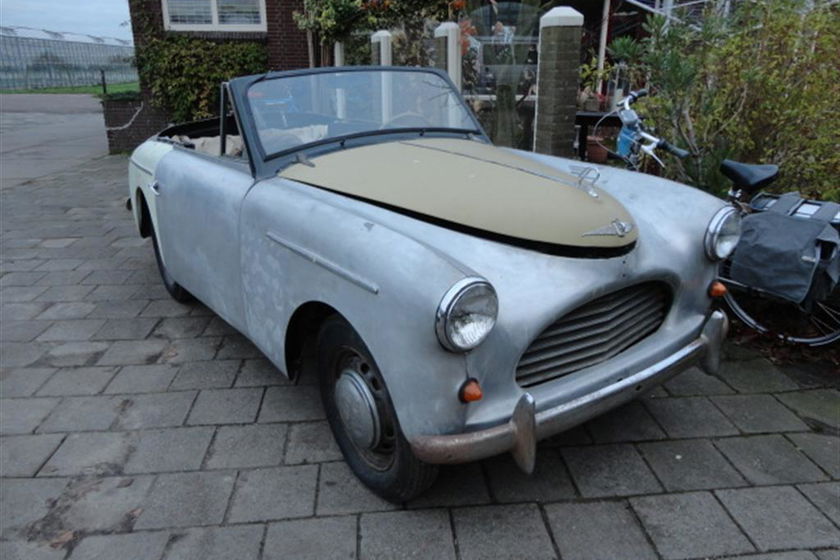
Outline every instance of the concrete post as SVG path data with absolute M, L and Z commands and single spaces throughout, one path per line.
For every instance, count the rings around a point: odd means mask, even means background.
M 387 66 L 392 65 L 392 34 L 386 30 L 380 30 L 371 35 L 372 51 L 372 65 Z
M 334 66 L 338 67 L 345 65 L 345 50 L 344 46 L 342 42 L 336 42 L 334 45 Z
M 579 79 L 579 72 L 583 15 L 569 7 L 562 6 L 553 8 L 540 18 L 540 27 L 537 84 L 537 94 L 534 129 L 534 151 L 564 157 L 573 157 L 574 127 Z
M 435 66 L 446 71 L 453 82 L 460 92 L 462 85 L 462 56 L 460 42 L 460 26 L 454 22 L 444 22 L 437 27 L 434 32 L 436 56 Z

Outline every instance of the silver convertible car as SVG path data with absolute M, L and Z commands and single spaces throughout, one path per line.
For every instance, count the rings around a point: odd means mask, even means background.
M 387 499 L 401 502 L 419 494 L 434 481 L 439 464 L 467 462 L 507 452 L 529 473 L 534 467 L 537 442 L 632 399 L 695 364 L 714 373 L 727 329 L 726 317 L 714 308 L 716 264 L 733 250 L 739 236 L 739 217 L 723 202 L 698 190 L 647 175 L 493 146 L 445 74 L 429 68 L 349 67 L 273 73 L 236 78 L 222 85 L 222 117 L 170 127 L 137 148 L 129 164 L 130 204 L 141 236 L 151 237 L 162 279 L 169 293 L 180 302 L 196 297 L 251 340 L 286 376 L 317 375 L 327 419 L 349 466 L 368 487 Z

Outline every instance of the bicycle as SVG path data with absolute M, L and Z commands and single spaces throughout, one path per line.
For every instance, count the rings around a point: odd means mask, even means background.
M 718 278 L 727 288 L 723 298 L 730 311 L 749 328 L 787 342 L 816 347 L 840 342 L 840 205 L 830 202 L 805 199 L 794 193 L 777 195 L 760 191 L 778 178 L 779 168 L 775 165 L 754 165 L 724 159 L 719 170 L 732 182 L 726 199 L 741 216 L 747 230 L 728 258 L 722 261 Z M 652 134 L 631 105 L 649 93 L 646 89 L 632 92 L 620 102 L 616 111 L 622 123 L 615 152 L 607 149 L 609 157 L 623 161 L 629 170 L 641 172 L 646 156 L 665 167 L 655 150 L 662 149 L 679 158 L 687 158 L 690 153 Z M 593 128 L 598 128 L 605 115 Z

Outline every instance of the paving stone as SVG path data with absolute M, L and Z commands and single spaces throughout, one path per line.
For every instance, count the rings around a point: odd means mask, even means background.
M 802 560 L 816 560 L 817 558 L 811 551 L 790 551 L 788 552 L 784 552 L 761 554 L 752 554 L 744 556 L 728 557 L 724 560 Z
M 74 549 L 68 560 L 112 560 L 118 558 L 139 558 L 157 559 L 162 555 L 169 537 L 168 532 L 145 532 L 140 533 L 113 535 L 97 535 L 85 537 Z
M 754 484 L 773 484 L 821 481 L 827 478 L 817 466 L 780 435 L 765 435 L 759 436 L 716 440 L 715 444 L 747 479 Z
M 183 532 L 177 532 L 173 543 L 169 548 L 164 558 L 166 560 L 258 560 L 264 529 L 263 525 L 245 525 L 241 526 L 222 527 L 202 529 L 193 529 Z
M 240 468 L 274 466 L 280 465 L 283 461 L 284 449 L 288 427 L 284 424 L 265 424 L 267 425 L 224 426 L 219 428 L 208 456 L 207 468 Z
M 46 361 L 51 365 L 62 367 L 71 366 L 80 366 L 89 364 L 94 361 L 104 353 L 109 347 L 109 343 L 103 342 L 70 342 L 53 347 L 48 353 Z
M 103 478 L 98 477 L 75 479 L 67 486 L 53 509 L 60 512 L 60 526 L 62 530 L 72 530 L 80 533 L 101 532 L 124 532 L 130 530 L 140 512 L 140 506 L 148 495 L 154 480 L 153 476 L 115 477 L 110 476 Z
M 128 432 L 100 432 L 98 433 L 76 433 L 68 435 L 62 444 L 40 471 L 38 476 L 77 476 L 122 474 L 125 463 L 132 450 L 133 436 Z
M 56 434 L 54 435 L 31 435 L 9 436 L 0 438 L 0 477 L 32 477 L 61 443 L 63 436 Z
M 38 317 L 39 320 L 60 320 L 83 319 L 92 313 L 96 306 L 94 304 L 85 302 L 60 302 L 51 304 L 49 308 L 42 312 Z
M 16 397 L 30 396 L 50 378 L 58 369 L 53 368 L 19 368 L 0 372 L 0 398 Z
M 182 426 L 192 404 L 196 397 L 196 391 L 184 391 L 183 392 L 136 394 L 124 397 L 114 397 L 122 400 L 122 413 L 118 422 L 118 428 L 130 430 Z
M 318 470 L 318 466 L 297 466 L 264 468 L 240 472 L 230 510 L 229 521 L 235 523 L 273 520 L 311 516 L 314 512 Z
M 105 353 L 99 360 L 98 365 L 136 365 L 149 364 L 155 362 L 162 353 L 166 345 L 165 341 L 150 339 L 151 340 L 133 341 L 118 341 L 112 344 Z
M 525 501 L 546 502 L 575 498 L 575 490 L 558 451 L 551 448 L 537 454 L 534 472 L 529 475 L 522 472 L 508 453 L 483 462 L 488 475 L 490 488 L 496 501 L 503 503 L 521 502 Z
M 746 485 L 746 481 L 726 460 L 708 440 L 685 440 L 675 441 L 656 442 L 640 444 L 638 448 L 667 490 L 674 491 L 697 490 L 732 487 Z
M 240 364 L 240 360 L 214 360 L 208 361 L 191 362 L 181 366 L 177 375 L 171 385 L 171 389 L 192 389 L 225 388 L 231 387 L 237 375 Z
M 48 342 L 83 341 L 90 339 L 92 335 L 104 325 L 105 321 L 96 319 L 81 319 L 77 320 L 56 321 L 42 334 L 37 339 L 41 341 Z
M 664 439 L 666 435 L 639 401 L 633 401 L 625 405 L 599 416 L 586 424 L 596 443 L 612 443 Z
M 74 302 L 81 301 L 93 290 L 93 286 L 75 285 L 61 285 L 59 286 L 51 286 L 43 293 L 37 297 L 37 301 L 56 302 Z
M 68 481 L 64 479 L 37 480 L 31 479 L 4 479 L 0 487 L 0 502 L 3 506 L 0 510 L 0 538 L 9 539 L 24 537 L 23 531 L 27 525 L 44 517 L 49 511 L 51 502 L 60 496 Z
M 119 372 L 111 381 L 105 390 L 105 393 L 145 393 L 165 391 L 176 375 L 178 368 L 167 364 L 159 364 L 161 365 L 128 366 L 121 368 Z
M 191 412 L 188 421 L 190 425 L 207 424 L 248 423 L 255 421 L 262 397 L 263 389 L 258 388 L 248 389 L 209 390 L 201 391 Z
M 134 285 L 101 285 L 96 287 L 85 296 L 85 301 L 99 302 L 100 301 L 117 301 L 130 300 L 138 291 L 138 287 Z
M 0 399 L 0 434 L 25 434 L 33 432 L 47 416 L 59 404 L 59 399 L 51 398 L 24 398 L 20 399 Z
M 134 530 L 193 526 L 217 524 L 222 522 L 227 504 L 234 485 L 234 475 L 226 472 L 196 472 L 159 475 L 149 496 L 142 506 L 143 510 L 134 526 Z
M 28 342 L 34 339 L 46 330 L 52 324 L 48 321 L 32 320 L 4 320 L 0 329 L 0 340 L 10 342 Z
M 82 280 L 90 274 L 90 271 L 86 270 L 74 270 L 70 271 L 59 271 L 46 273 L 37 283 L 38 285 L 55 286 L 66 286 L 82 283 Z
M 115 319 L 136 317 L 149 303 L 145 300 L 130 300 L 124 301 L 120 300 L 118 301 L 103 301 L 96 303 L 94 308 L 87 317 L 90 318 L 96 318 Z
M 0 288 L 0 301 L 7 303 L 13 303 L 28 302 L 33 300 L 38 296 L 47 291 L 48 288 L 43 286 L 12 286 Z
M 221 317 L 213 316 L 203 333 L 204 336 L 219 336 L 234 335 L 238 333 L 237 330 L 226 322 Z
M 93 340 L 140 340 L 146 338 L 158 322 L 158 319 L 152 318 L 146 318 L 134 317 L 126 319 L 108 319 L 103 325 L 91 338 Z
M 460 555 L 463 560 L 486 559 L 515 559 L 528 558 L 532 560 L 557 558 L 538 507 L 532 504 L 527 505 L 483 506 L 452 510 L 452 514 Z
M 840 391 L 828 389 L 816 390 L 788 393 L 778 395 L 779 400 L 792 409 L 807 422 L 811 424 L 836 435 L 840 435 Z
M 154 331 L 153 336 L 169 339 L 188 338 L 193 338 L 198 336 L 203 332 L 209 321 L 207 317 L 175 317 L 162 319 Z
M 0 557 L 4 560 L 64 560 L 66 553 L 66 549 L 54 549 L 47 542 L 8 541 L 4 541 L 0 543 Z
M 800 485 L 798 487 L 801 492 L 824 514 L 840 527 L 840 482 L 828 482 L 823 483 Z
M 803 434 L 790 434 L 788 437 L 798 449 L 806 454 L 809 458 L 820 466 L 834 478 L 840 478 L 840 437 L 828 435 L 811 433 Z
M 763 358 L 730 362 L 723 361 L 719 377 L 739 392 L 744 393 L 765 393 L 794 390 L 798 389 L 797 384 L 787 377 L 775 366 Z
M 642 459 L 630 444 L 615 444 L 590 447 L 564 448 L 562 453 L 577 486 L 584 497 L 622 496 L 657 492 L 661 491 L 661 487 Z
M 361 483 L 344 462 L 337 462 L 333 463 L 322 463 L 321 468 L 317 500 L 317 515 L 335 515 L 373 511 L 383 511 L 397 509 L 396 505 L 386 501 L 374 494 Z M 290 468 L 300 468 L 315 469 L 315 466 L 289 467 Z
M 692 396 L 715 395 L 722 395 L 734 393 L 732 389 L 718 378 L 707 374 L 698 368 L 693 367 L 669 381 L 664 386 L 670 394 L 674 396 Z
M 37 318 L 49 304 L 40 302 L 18 303 L 5 302 L 0 295 L 0 316 L 5 320 L 27 320 Z
M 683 397 L 647 401 L 646 405 L 655 418 L 664 428 L 670 437 L 677 438 L 734 435 L 739 433 L 736 427 L 705 397 Z
M 142 311 L 141 315 L 147 317 L 167 317 L 186 316 L 190 311 L 192 306 L 179 303 L 170 299 L 165 300 L 157 300 L 153 301 Z
M 93 395 L 102 391 L 116 373 L 116 367 L 87 367 L 85 368 L 61 369 L 37 392 L 38 396 L 88 395 Z
M 0 345 L 0 367 L 5 368 L 11 368 L 24 367 L 32 365 L 39 361 L 48 348 L 41 344 L 31 343 L 24 343 L 2 342 Z
M 432 486 L 422 494 L 405 505 L 413 509 L 420 508 L 445 507 L 487 504 L 491 502 L 488 486 L 479 463 L 469 463 L 460 465 L 442 466 L 438 478 Z
M 0 287 L 15 286 L 30 286 L 35 285 L 37 281 L 46 275 L 48 273 L 42 272 L 10 272 L 12 273 L 4 274 L 0 280 Z
M 346 516 L 293 520 L 268 524 L 262 560 L 285 560 L 289 559 L 302 560 L 348 560 L 356 558 L 357 536 L 357 524 L 355 516 Z
M 712 401 L 740 430 L 746 433 L 765 433 L 791 431 L 808 431 L 808 426 L 770 395 L 737 395 L 731 396 L 712 397 Z
M 199 470 L 214 433 L 213 428 L 176 428 L 169 429 L 134 432 L 132 440 L 133 450 L 123 471 L 127 473 L 142 473 L 191 470 Z
M 798 492 L 793 487 L 768 487 L 716 491 L 718 496 L 723 504 L 753 541 L 762 551 L 797 548 L 837 547 L 840 542 L 840 531 Z
M 592 502 L 580 503 L 551 504 L 544 508 L 556 543 L 564 560 L 600 560 L 610 558 L 656 559 L 657 555 L 647 540 L 644 532 L 634 514 L 625 502 Z
M 753 552 L 754 548 L 710 492 L 681 494 L 641 497 L 630 500 L 660 554 L 667 559 L 676 559 L 717 556 Z
M 231 359 L 262 358 L 263 355 L 248 339 L 241 335 L 224 337 L 221 347 L 218 354 L 218 358 L 223 359 Z
M 829 550 L 817 551 L 815 553 L 820 560 L 840 560 L 840 547 L 833 549 Z
M 234 385 L 238 387 L 268 386 L 277 385 L 291 385 L 290 380 L 274 366 L 271 362 L 266 359 L 252 359 L 245 360 Z
M 342 456 L 328 423 L 324 421 L 297 423 L 290 425 L 285 460 L 285 464 L 315 463 L 340 460 Z
M 269 387 L 266 391 L 265 398 L 259 416 L 259 422 L 272 422 L 318 420 L 324 419 L 325 415 L 321 403 L 319 389 L 314 386 L 302 386 L 283 386 Z
M 107 430 L 117 417 L 120 411 L 120 400 L 109 396 L 83 396 L 81 397 L 65 397 L 58 406 L 56 406 L 44 422 L 39 426 L 39 432 L 65 432 Z
M 102 269 L 89 272 L 81 282 L 82 284 L 103 285 L 117 285 L 125 283 L 131 273 L 129 271 L 112 269 Z
M 367 559 L 420 558 L 455 559 L 455 552 L 448 511 L 439 510 L 418 510 L 363 514 L 359 523 L 360 557 Z
M 171 342 L 166 348 L 161 358 L 163 362 L 180 364 L 213 359 L 220 343 L 220 339 L 212 338 L 202 337 L 193 339 L 178 339 Z

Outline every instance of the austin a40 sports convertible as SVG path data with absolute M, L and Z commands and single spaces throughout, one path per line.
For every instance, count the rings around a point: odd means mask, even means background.
M 141 236 L 152 238 L 163 282 L 175 300 L 199 299 L 251 340 L 283 372 L 293 379 L 308 371 L 317 376 L 328 421 L 349 466 L 366 485 L 388 500 L 408 500 L 431 485 L 440 464 L 467 462 L 510 451 L 523 470 L 533 470 L 537 442 L 624 403 L 694 364 L 714 373 L 727 327 L 725 315 L 712 309 L 716 263 L 730 253 L 739 238 L 739 217 L 720 200 L 688 187 L 647 175 L 493 146 L 445 74 L 428 68 L 352 67 L 274 73 L 236 78 L 222 85 L 222 118 L 170 127 L 141 145 L 130 158 L 130 204 Z

